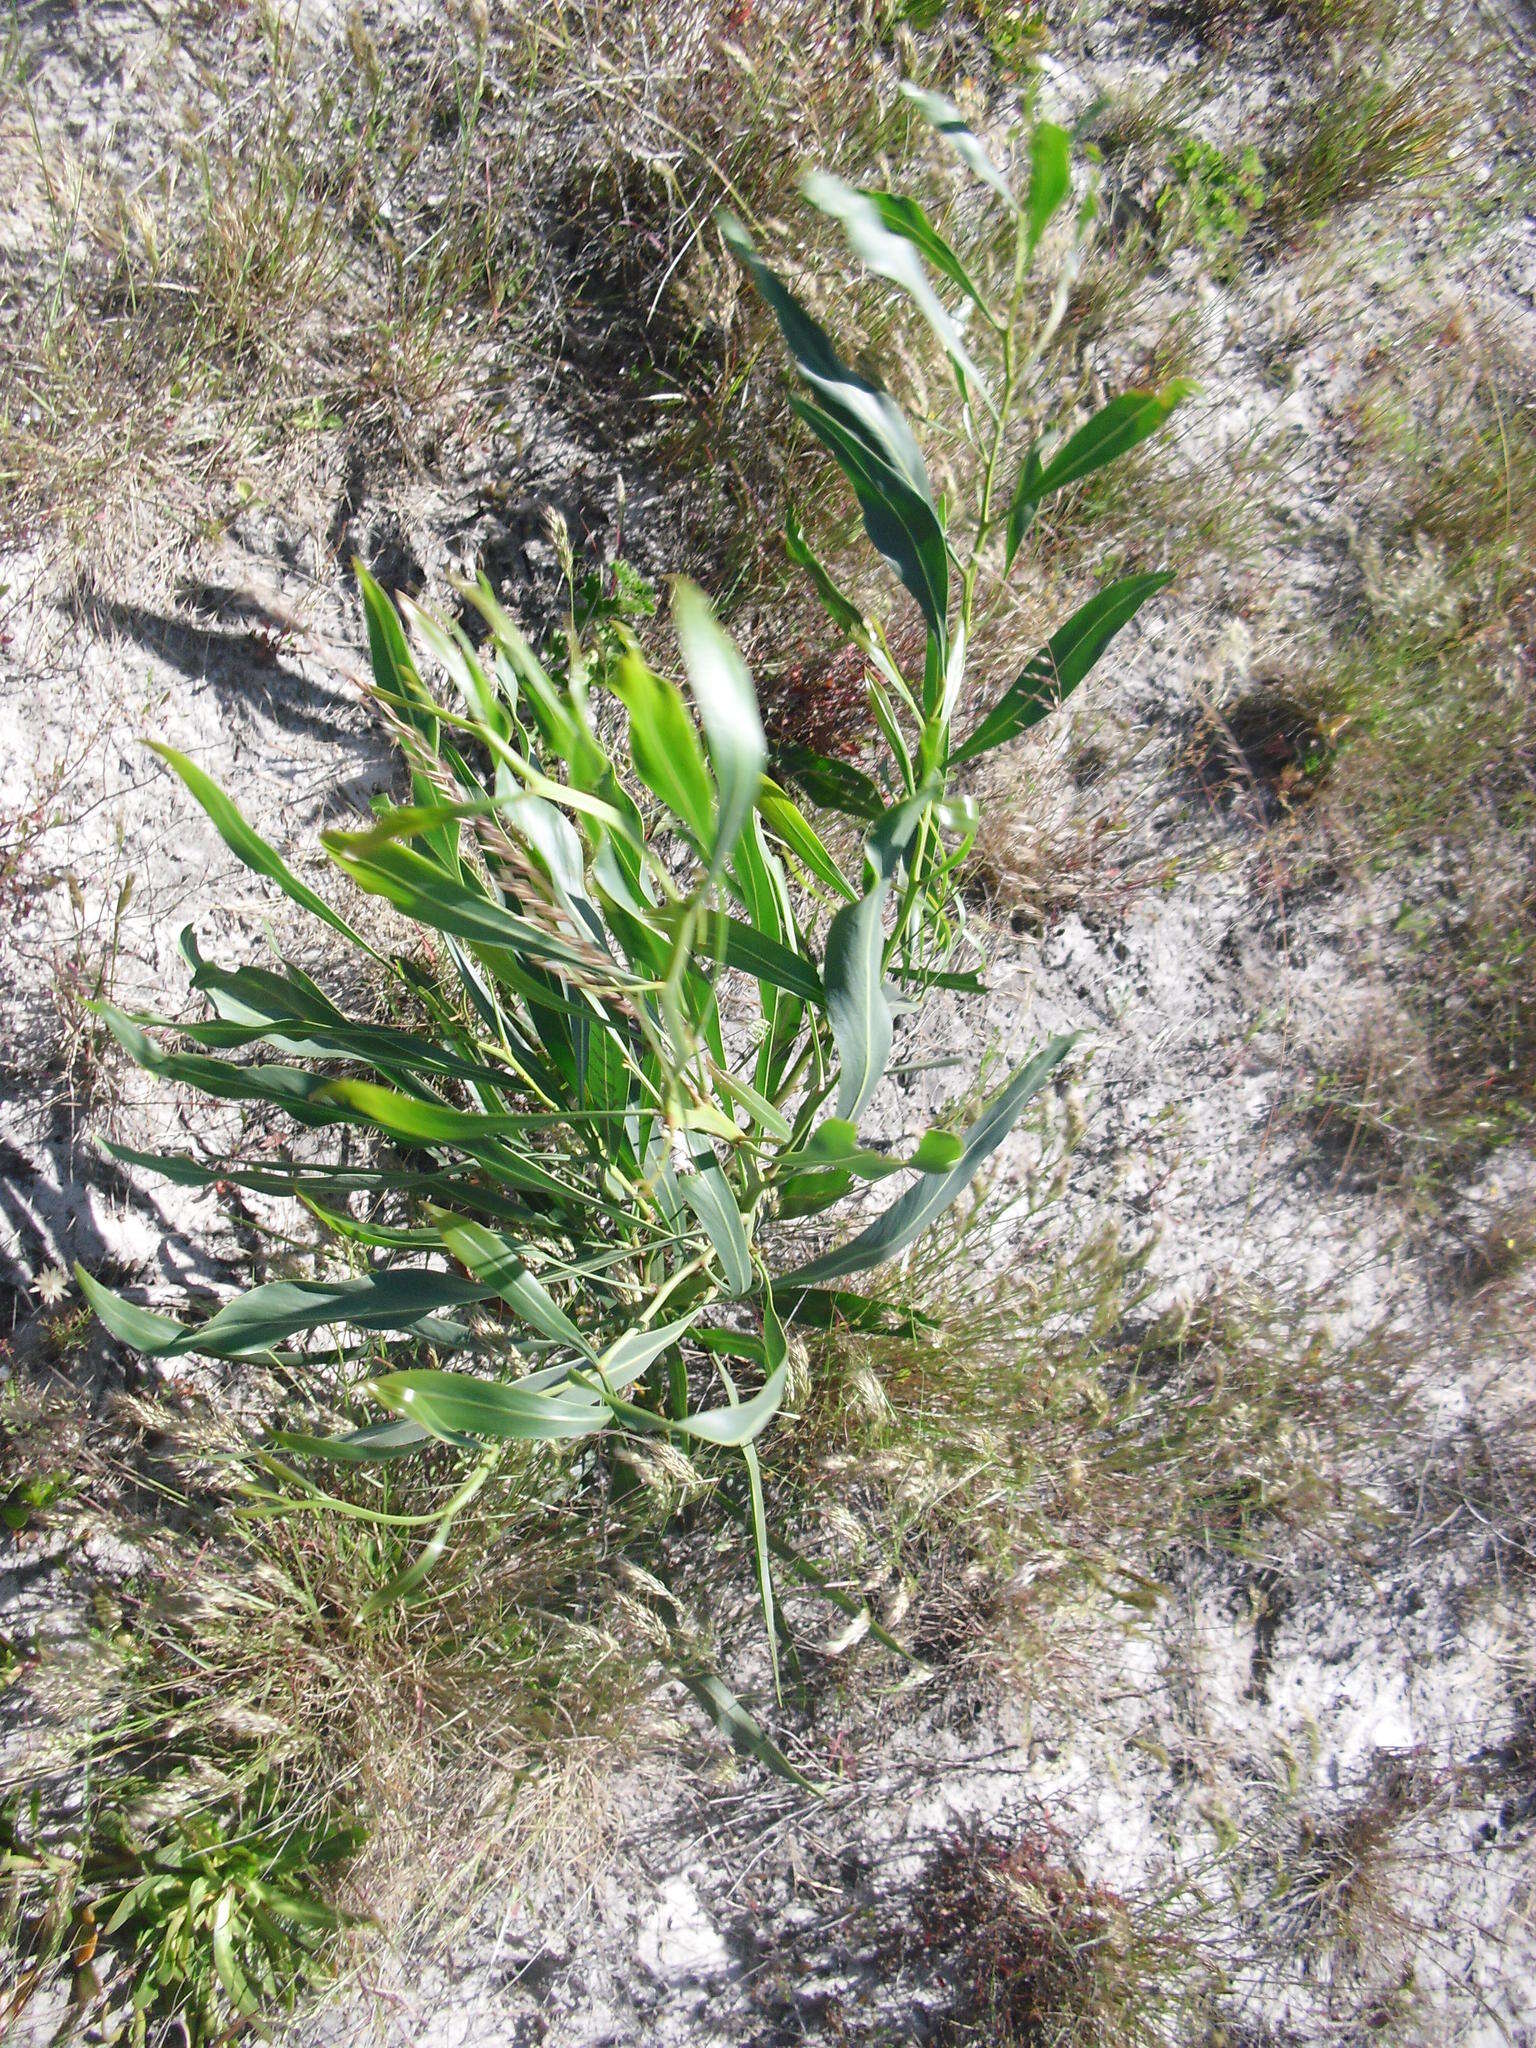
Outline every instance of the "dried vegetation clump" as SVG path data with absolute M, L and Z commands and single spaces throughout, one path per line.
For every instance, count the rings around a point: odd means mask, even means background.
M 1106 1885 L 1089 1882 L 1072 1864 L 1063 1843 L 1042 1831 L 1020 1838 L 985 1833 L 955 1842 L 944 1851 L 912 1900 L 915 1927 L 908 1954 L 950 1986 L 953 2001 L 936 2037 L 948 2048 L 983 2042 L 1002 2048 L 1147 2048 L 1192 2038 L 1208 1977 L 1195 1944 L 1180 1935 L 1175 1919 L 1148 1900 L 1124 1898 Z

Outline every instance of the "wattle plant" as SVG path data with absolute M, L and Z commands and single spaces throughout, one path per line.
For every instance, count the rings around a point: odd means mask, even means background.
M 441 1446 L 462 1465 L 416 1559 L 383 1597 L 408 1596 L 442 1553 L 454 1520 L 518 1439 L 558 1445 L 623 1433 L 672 1438 L 696 1456 L 741 1458 L 769 1644 L 777 1635 L 756 1443 L 785 1400 L 789 1329 L 889 1316 L 888 1297 L 852 1284 L 912 1243 L 968 1186 L 1070 1047 L 1057 1037 L 1006 1079 L 963 1133 L 934 1130 L 900 1154 L 864 1142 L 859 1128 L 892 1057 L 895 1013 L 934 986 L 979 987 L 949 966 L 961 920 L 955 880 L 975 833 L 975 805 L 951 791 L 955 770 L 1028 728 L 1073 689 L 1164 576 L 1137 575 L 1100 589 L 957 737 L 982 578 L 1008 574 L 1041 502 L 1139 443 L 1165 419 L 1182 389 L 1117 397 L 1051 451 L 1029 447 L 1005 496 L 1009 431 L 1065 304 L 1070 254 L 1047 312 L 1025 314 L 1037 245 L 1071 194 L 1069 136 L 1047 123 L 1032 132 L 1028 189 L 1018 200 L 951 105 L 914 90 L 913 103 L 989 187 L 1012 243 L 999 298 L 985 293 L 913 199 L 812 179 L 807 196 L 839 220 L 856 255 L 915 299 L 951 362 L 979 481 L 970 533 L 958 546 L 907 421 L 889 395 L 847 368 L 832 341 L 728 218 L 720 228 L 779 324 L 802 388 L 794 406 L 852 485 L 868 536 L 919 610 L 927 632 L 922 673 L 904 674 L 885 630 L 837 588 L 791 514 L 788 540 L 837 630 L 862 656 L 878 757 L 862 767 L 797 750 L 773 776 L 748 670 L 697 588 L 676 584 L 671 615 L 690 698 L 617 627 L 542 662 L 483 582 L 462 592 L 486 629 L 478 641 L 362 578 L 377 702 L 409 764 L 410 802 L 379 802 L 371 825 L 323 835 L 338 870 L 397 912 L 402 944 L 393 952 L 310 889 L 192 761 L 159 748 L 234 853 L 366 960 L 382 1021 L 360 1021 L 294 965 L 218 967 L 182 936 L 208 1022 L 101 1013 L 131 1057 L 155 1074 L 221 1099 L 275 1105 L 308 1130 L 367 1134 L 363 1164 L 311 1141 L 289 1158 L 115 1154 L 189 1184 L 223 1183 L 301 1202 L 349 1251 L 351 1271 L 258 1285 L 199 1322 L 148 1311 L 78 1273 L 106 1327 L 148 1356 L 268 1361 L 301 1378 L 319 1343 L 346 1367 L 360 1425 L 336 1436 L 281 1434 L 266 1447 L 268 1468 L 324 1498 L 294 1467 L 321 1460 L 380 1466 Z M 869 1220 L 806 1257 L 784 1224 L 824 1216 L 854 1188 L 901 1174 L 907 1186 Z M 856 869 L 835 858 L 826 813 L 853 823 L 863 846 Z M 963 302 L 964 322 L 940 301 L 929 270 Z M 429 657 L 449 688 L 429 689 L 418 657 Z M 1074 252 L 1090 229 L 1091 196 L 1076 217 Z

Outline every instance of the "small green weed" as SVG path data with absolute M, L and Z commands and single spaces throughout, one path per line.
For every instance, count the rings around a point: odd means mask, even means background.
M 351 1856 L 364 1836 L 356 1825 L 298 1817 L 278 1780 L 265 1773 L 230 1782 L 177 1770 L 135 1780 L 117 1774 L 109 1800 L 95 1798 L 88 1775 L 85 1809 L 65 1836 L 39 1839 L 40 1801 L 17 1796 L 0 1805 L 0 1928 L 37 1977 L 57 1964 L 73 1971 L 73 2002 L 80 2021 L 127 2007 L 126 2037 L 136 2045 L 176 2037 L 197 2045 L 227 2039 L 231 2015 L 243 2020 L 263 2004 L 291 2007 L 297 1994 L 325 1982 L 331 1952 L 347 1918 L 316 1892 L 330 1868 Z
M 1228 154 L 1206 141 L 1191 136 L 1179 144 L 1167 159 L 1169 183 L 1158 199 L 1158 210 L 1165 234 L 1175 230 L 1188 232 L 1212 262 L 1227 264 L 1267 198 L 1269 182 L 1260 153 L 1252 144 Z

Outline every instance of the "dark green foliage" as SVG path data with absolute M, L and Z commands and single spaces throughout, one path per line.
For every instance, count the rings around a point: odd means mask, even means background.
M 663 1437 L 698 1459 L 743 1465 L 769 1645 L 777 1640 L 756 1444 L 786 1397 L 788 1329 L 828 1316 L 827 1284 L 873 1269 L 906 1247 L 958 1197 L 1068 1052 L 1056 1038 L 993 1093 L 966 1131 L 933 1130 L 901 1156 L 862 1143 L 857 1129 L 893 1053 L 895 1010 L 937 984 L 976 985 L 950 966 L 962 919 L 955 878 L 975 833 L 975 806 L 951 791 L 952 769 L 1018 733 L 1071 691 L 1165 576 L 1132 577 L 1092 596 L 958 741 L 980 577 L 1007 526 L 1006 572 L 1039 499 L 1112 461 L 1159 426 L 1186 387 L 1115 399 L 1053 454 L 1027 453 L 1006 521 L 994 483 L 1025 372 L 1014 334 L 1036 250 L 1071 193 L 1068 137 L 1047 123 L 1034 130 L 1020 199 L 948 102 L 913 91 L 912 103 L 991 192 L 1014 239 L 1012 296 L 993 307 L 917 207 L 897 196 L 812 184 L 863 259 L 912 295 L 949 354 L 986 484 L 968 553 L 960 551 L 908 423 L 890 395 L 848 369 L 831 338 L 728 221 L 724 232 L 778 320 L 806 395 L 795 402 L 850 484 L 870 538 L 922 614 L 927 636 L 921 675 L 905 671 L 883 626 L 841 596 L 798 531 L 790 539 L 839 632 L 862 656 L 873 725 L 884 747 L 871 772 L 802 755 L 794 778 L 863 837 L 862 874 L 846 876 L 815 821 L 773 779 L 750 677 L 701 592 L 680 580 L 670 610 L 689 694 L 650 661 L 631 632 L 651 602 L 638 580 L 574 578 L 571 628 L 555 660 L 541 660 L 483 581 L 462 591 L 486 631 L 482 643 L 361 577 L 378 703 L 410 771 L 406 803 L 377 802 L 371 825 L 324 834 L 327 854 L 377 911 L 345 914 L 301 881 L 192 761 L 159 749 L 240 860 L 358 953 L 377 990 L 375 1017 L 355 1015 L 290 963 L 223 970 L 182 942 L 211 1019 L 187 1026 L 100 1007 L 120 1043 L 149 1070 L 213 1097 L 273 1106 L 320 1139 L 283 1156 L 139 1159 L 179 1179 L 295 1196 L 332 1232 L 350 1275 L 266 1281 L 199 1322 L 142 1310 L 81 1273 L 81 1284 L 113 1333 L 149 1356 L 259 1361 L 316 1386 L 321 1353 L 353 1426 L 326 1438 L 299 1416 L 276 1444 L 266 1511 L 337 1503 L 289 1461 L 339 1460 L 379 1483 L 346 1514 L 389 1524 L 388 1473 L 398 1459 L 443 1447 L 462 1469 L 436 1517 L 422 1516 L 420 1556 L 369 1604 L 413 1597 L 446 1548 L 454 1524 L 518 1441 L 568 1447 Z M 774 1219 L 820 1215 L 853 1186 L 899 1170 L 916 1178 L 862 1230 L 807 1261 Z M 980 368 L 928 281 L 924 262 L 973 300 L 996 364 Z M 739 1741 L 745 1714 L 734 1702 L 721 1724 Z M 428 689 L 422 655 L 447 682 Z

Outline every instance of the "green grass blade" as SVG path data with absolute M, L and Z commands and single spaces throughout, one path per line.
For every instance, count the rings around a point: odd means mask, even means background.
M 679 1670 L 676 1675 L 734 1747 L 771 1773 L 821 1797 L 822 1789 L 797 1769 L 764 1731 L 718 1674 L 699 1670 Z
M 543 1336 L 556 1343 L 569 1345 L 587 1359 L 596 1357 L 585 1337 L 530 1271 L 511 1241 L 471 1220 L 445 1216 L 439 1220 L 443 1245 L 476 1279 L 494 1289 L 499 1298 Z
M 958 326 L 929 283 L 914 238 L 902 228 L 892 229 L 882 208 L 860 190 L 829 174 L 813 173 L 802 183 L 805 196 L 816 208 L 839 222 L 851 250 L 867 269 L 893 283 L 907 293 L 958 370 L 994 410 L 984 375 L 967 349 Z M 939 240 L 929 229 L 929 240 Z
M 622 1387 L 633 1383 L 651 1363 L 691 1329 L 701 1311 L 695 1310 L 664 1325 L 634 1329 L 622 1335 L 603 1353 L 599 1363 L 604 1379 L 613 1387 Z
M 887 811 L 866 842 L 867 892 L 862 899 L 839 910 L 829 927 L 824 963 L 827 1012 L 841 1063 L 836 1112 L 838 1118 L 856 1120 L 868 1103 L 886 1068 L 893 1040 L 893 1018 L 884 990 L 884 906 L 891 882 L 937 790 L 932 784 Z
M 1191 379 L 1179 378 L 1157 391 L 1130 391 L 1113 398 L 1074 433 L 1044 467 L 1035 482 L 1034 495 L 1039 499 L 1104 467 L 1144 442 L 1164 424 L 1174 409 L 1199 388 Z
M 697 951 L 723 966 L 739 969 L 759 981 L 768 981 L 818 1008 L 825 1007 L 826 991 L 814 963 L 739 920 L 724 916 L 705 918 L 697 935 Z

